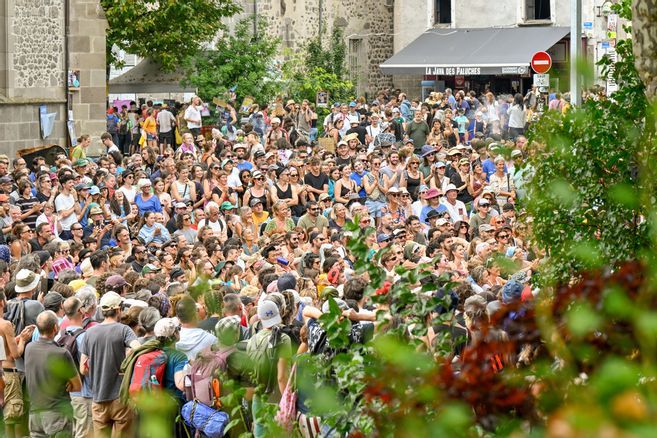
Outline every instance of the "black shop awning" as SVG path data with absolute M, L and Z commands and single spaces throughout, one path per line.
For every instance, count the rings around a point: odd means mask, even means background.
M 528 72 L 532 55 L 538 51 L 545 51 L 570 33 L 568 27 L 516 27 L 514 28 L 449 29 L 430 29 L 385 62 L 379 66 L 384 74 L 460 75 L 466 76 L 477 75 L 524 74 Z

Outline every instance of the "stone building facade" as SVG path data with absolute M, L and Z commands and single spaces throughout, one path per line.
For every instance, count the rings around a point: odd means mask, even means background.
M 317 37 L 320 27 L 327 42 L 335 25 L 343 29 L 347 51 L 346 62 L 351 78 L 357 86 L 358 94 L 372 94 L 378 90 L 392 86 L 392 77 L 381 73 L 379 65 L 393 54 L 394 23 L 393 18 L 394 2 L 390 0 L 243 0 L 243 14 L 232 19 L 237 20 L 244 17 L 253 15 L 255 4 L 256 16 L 265 18 L 268 26 L 268 34 L 281 38 L 284 47 L 293 51 L 301 50 L 308 40 Z
M 76 136 L 87 133 L 97 136 L 105 130 L 105 108 L 106 76 L 105 39 L 106 21 L 98 0 L 1 0 L 0 5 L 0 151 L 13 158 L 18 150 L 45 145 L 67 145 L 67 120 L 73 120 Z M 55 123 L 51 135 L 46 139 L 41 138 L 39 108 L 45 104 L 47 113 L 56 113 Z M 68 71 L 79 71 L 80 86 L 70 91 L 67 86 Z M 66 39 L 66 25 L 68 21 L 68 35 Z
M 569 27 L 571 18 L 570 13 L 571 0 L 503 0 L 492 2 L 485 0 L 395 0 L 393 14 L 394 26 L 394 54 L 400 51 L 429 29 L 501 28 L 538 26 Z M 593 0 L 582 0 L 583 47 L 589 62 L 593 63 L 599 60 L 605 53 L 600 47 L 603 42 L 608 41 L 608 19 L 601 5 L 612 3 Z M 408 91 L 410 95 L 419 96 L 422 77 L 417 75 L 393 75 L 394 86 Z M 618 25 L 618 32 L 622 34 L 622 26 Z

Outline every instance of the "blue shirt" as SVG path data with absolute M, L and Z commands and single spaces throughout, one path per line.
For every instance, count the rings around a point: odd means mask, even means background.
M 363 198 L 367 196 L 365 189 L 362 182 L 363 177 L 367 175 L 368 172 L 365 171 L 361 176 L 357 172 L 353 172 L 350 177 L 350 179 L 354 180 L 358 186 L 362 186 L 358 193 L 359 197 Z
M 250 162 L 246 161 L 241 162 L 241 164 L 238 160 L 237 164 L 237 168 L 241 171 L 246 170 L 250 171 L 253 169 L 253 165 Z
M 489 181 L 489 177 L 495 172 L 495 165 L 493 161 L 489 158 L 482 162 L 482 168 L 483 170 L 486 174 L 486 180 Z
M 153 242 L 163 244 L 171 239 L 170 234 L 166 228 L 161 224 L 156 222 L 152 227 L 147 226 L 149 225 L 144 224 L 139 232 L 138 237 L 147 245 Z M 160 233 L 157 235 L 155 235 L 155 230 L 160 228 Z
M 153 194 L 148 200 L 144 201 L 140 192 L 135 198 L 135 203 L 138 207 L 140 215 L 144 215 L 147 212 L 158 212 L 158 213 L 162 212 L 162 207 L 160 201 L 158 197 Z
M 186 355 L 170 347 L 166 347 L 162 350 L 167 354 L 168 359 L 163 380 L 163 384 L 166 389 L 171 391 L 180 400 L 184 401 L 185 399 L 183 392 L 178 389 L 175 384 L 175 373 L 182 371 L 189 362 Z

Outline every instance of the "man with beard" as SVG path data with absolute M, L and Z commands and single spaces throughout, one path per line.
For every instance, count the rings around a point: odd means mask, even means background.
M 384 185 L 383 190 L 386 194 L 391 187 L 399 187 L 400 179 L 403 172 L 403 166 L 400 162 L 400 157 L 398 152 L 393 150 L 389 154 L 387 158 L 387 165 L 379 170 L 383 175 L 383 181 Z

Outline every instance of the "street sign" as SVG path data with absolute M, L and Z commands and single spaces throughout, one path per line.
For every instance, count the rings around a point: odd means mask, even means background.
M 531 66 L 534 71 L 539 74 L 543 74 L 547 73 L 550 69 L 552 65 L 552 60 L 550 56 L 547 52 L 542 51 L 540 52 L 536 52 L 532 57 L 531 62 Z
M 533 77 L 533 85 L 539 87 L 549 87 L 549 74 L 534 74 Z

